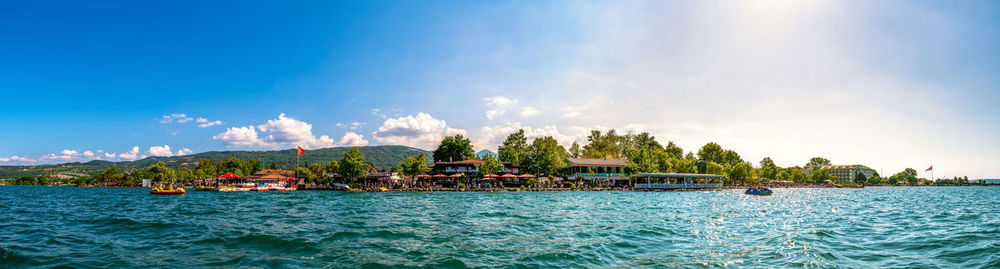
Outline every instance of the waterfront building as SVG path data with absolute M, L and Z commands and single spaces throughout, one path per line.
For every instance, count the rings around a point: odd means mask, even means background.
M 623 167 L 629 161 L 622 159 L 605 159 L 583 158 L 567 158 L 568 167 L 564 171 L 568 180 L 574 180 L 580 178 L 589 181 L 612 181 L 627 180 Z
M 862 177 L 866 179 L 873 176 L 876 172 L 875 170 L 863 165 L 823 165 L 818 168 L 827 171 L 827 174 L 836 177 L 836 183 L 854 183 L 856 179 Z
M 478 174 L 478 168 L 475 166 L 484 162 L 481 160 L 464 160 L 460 161 L 438 162 L 431 166 L 431 174 L 435 174 L 439 173 L 447 175 L 462 173 L 468 175 L 474 175 Z M 520 167 L 517 165 L 510 162 L 502 162 L 504 168 L 497 173 L 504 174 L 510 173 L 515 175 L 520 174 Z
M 721 188 L 723 185 L 722 179 L 724 175 L 706 174 L 670 173 L 639 173 L 631 176 L 630 181 L 634 183 L 633 186 L 636 189 L 657 190 L 658 189 L 700 189 Z

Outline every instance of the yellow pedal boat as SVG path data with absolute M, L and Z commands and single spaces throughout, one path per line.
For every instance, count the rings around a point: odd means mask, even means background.
M 183 188 L 179 188 L 173 189 L 175 188 L 166 189 L 158 187 L 155 187 L 151 189 L 150 194 L 159 195 L 182 195 L 186 193 L 186 192 Z

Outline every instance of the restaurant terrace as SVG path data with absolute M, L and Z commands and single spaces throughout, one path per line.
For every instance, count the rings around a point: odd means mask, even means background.
M 721 188 L 723 184 L 722 181 L 723 175 L 705 174 L 670 173 L 637 173 L 629 178 L 635 182 L 633 188 L 638 189 L 654 190 L 661 189 L 700 189 Z

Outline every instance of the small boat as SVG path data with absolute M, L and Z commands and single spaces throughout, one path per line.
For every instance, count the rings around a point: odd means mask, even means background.
M 164 189 L 160 187 L 155 187 L 151 189 L 150 194 L 159 195 L 182 195 L 186 193 L 186 192 L 183 188 L 179 188 L 173 189 L 175 188 Z
M 381 187 L 377 189 L 379 190 L 377 191 L 382 192 L 387 192 L 388 190 L 388 189 L 384 187 Z
M 773 194 L 771 193 L 773 192 L 769 189 L 761 187 L 762 188 L 751 188 L 746 190 L 744 194 L 751 195 L 765 196 Z

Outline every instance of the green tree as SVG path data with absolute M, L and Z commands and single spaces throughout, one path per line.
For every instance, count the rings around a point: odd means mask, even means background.
M 661 164 L 661 150 L 658 148 L 639 148 L 633 152 L 631 157 L 624 167 L 624 172 L 629 175 L 639 173 L 645 173 L 659 172 Z
M 724 156 L 725 152 L 721 146 L 714 142 L 710 142 L 705 145 L 700 149 L 697 154 L 699 160 L 706 161 L 714 162 L 718 163 L 723 164 L 727 163 Z
M 810 179 L 811 183 L 816 184 L 822 184 L 826 182 L 828 180 L 833 180 L 834 177 L 828 174 L 827 170 L 823 169 L 813 169 L 810 174 Z
M 566 152 L 565 148 L 559 144 L 554 138 L 550 136 L 534 139 L 529 156 L 531 162 L 530 169 L 539 175 L 553 175 L 560 170 L 567 167 L 565 152 Z
M 435 162 L 448 161 L 458 161 L 470 159 L 473 159 L 475 155 L 471 145 L 471 141 L 460 134 L 457 134 L 453 136 L 446 136 L 432 154 Z
M 330 173 L 337 173 L 335 172 L 339 171 L 339 164 L 336 160 L 332 160 L 328 162 L 325 167 L 325 172 Z
M 725 169 L 723 165 L 714 162 L 710 162 L 710 161 L 705 163 L 705 169 L 707 174 L 725 175 Z
M 193 182 L 195 178 L 194 176 L 194 172 L 195 171 L 190 168 L 186 167 L 182 167 L 175 170 L 174 169 L 175 178 L 180 182 L 186 183 Z
M 722 164 L 731 165 L 731 166 L 740 163 L 744 162 L 744 161 L 735 151 L 731 150 L 727 150 L 723 151 Z
M 792 181 L 799 184 L 804 184 L 808 183 L 808 177 L 800 167 L 793 167 L 788 170 L 791 176 Z
M 727 177 L 734 182 L 749 182 L 752 176 L 752 172 L 753 168 L 749 163 L 745 162 L 741 162 L 734 165 L 728 169 Z
M 662 151 L 663 147 L 655 140 L 655 137 L 646 132 L 643 132 L 636 135 L 626 135 L 624 138 L 623 150 L 627 158 L 631 159 L 633 154 L 635 154 L 641 151 L 646 151 L 655 153 L 657 151 Z
M 146 169 L 147 172 L 151 174 L 151 179 L 158 182 L 173 183 L 174 175 L 171 169 L 166 167 L 166 165 L 162 160 Z
M 309 166 L 309 171 L 313 174 L 321 174 L 325 172 L 326 170 L 326 166 L 318 163 L 314 163 Z
M 339 174 L 341 178 L 351 183 L 357 182 L 360 179 L 367 177 L 368 165 L 363 155 L 357 147 L 353 147 L 348 151 L 344 152 L 342 159 L 338 162 L 339 166 Z
M 224 173 L 218 173 L 218 168 L 216 164 L 213 160 L 209 159 L 203 159 L 199 160 L 198 164 L 195 168 L 196 172 L 200 171 L 200 173 L 209 178 L 214 178 Z
M 579 144 L 575 141 L 574 141 L 571 146 L 569 150 L 569 157 L 572 158 L 579 158 L 583 155 L 582 154 Z
M 684 152 L 682 148 L 678 146 L 673 142 L 668 140 L 668 144 L 665 146 L 664 150 L 668 155 L 671 158 L 676 158 L 678 159 L 683 158 Z
M 686 158 L 684 159 L 671 159 L 673 171 L 671 172 L 682 173 L 698 173 L 698 168 L 697 163 L 700 161 L 696 159 L 690 159 Z
M 917 177 L 917 172 L 915 169 L 911 168 L 907 168 L 902 172 L 900 172 L 901 176 L 901 179 L 905 181 L 910 185 L 915 185 L 917 184 L 919 180 Z
M 866 185 L 881 185 L 883 180 L 879 177 L 875 175 L 872 176 L 867 178 L 866 179 Z
M 430 170 L 426 163 L 426 157 L 424 153 L 421 153 L 415 156 L 409 156 L 405 159 L 399 164 L 400 169 L 399 169 L 404 176 L 414 176 L 424 174 Z
M 766 157 L 760 161 L 760 167 L 761 177 L 767 179 L 777 179 L 778 169 L 779 169 L 769 157 Z
M 814 166 L 825 165 L 829 165 L 831 164 L 830 160 L 820 157 L 812 157 L 809 162 L 806 166 Z
M 477 169 L 480 176 L 484 176 L 488 174 L 495 174 L 502 170 L 504 166 L 499 158 L 495 154 L 489 153 L 482 157 L 483 162 L 476 164 Z
M 788 171 L 783 169 L 779 169 L 777 174 L 776 176 L 778 180 L 787 181 L 792 179 L 792 177 L 790 173 L 788 173 Z
M 103 180 L 117 180 L 121 178 L 121 174 L 117 167 L 112 166 L 112 167 L 107 168 L 100 177 Z
M 295 170 L 298 177 L 305 179 L 309 181 L 315 181 L 319 178 L 318 177 L 315 173 L 313 173 L 312 169 L 308 167 L 299 167 Z
M 508 135 L 504 142 L 498 147 L 498 160 L 504 162 L 510 162 L 522 166 L 528 165 L 530 147 L 528 143 L 523 129 L 519 129 L 519 130 Z
M 592 130 L 590 135 L 587 138 L 588 144 L 583 146 L 583 150 L 582 154 L 584 158 L 598 158 L 621 159 L 623 156 L 623 150 L 622 146 L 626 143 L 622 143 L 624 137 L 617 135 L 616 130 L 610 130 L 604 134 L 598 130 Z

